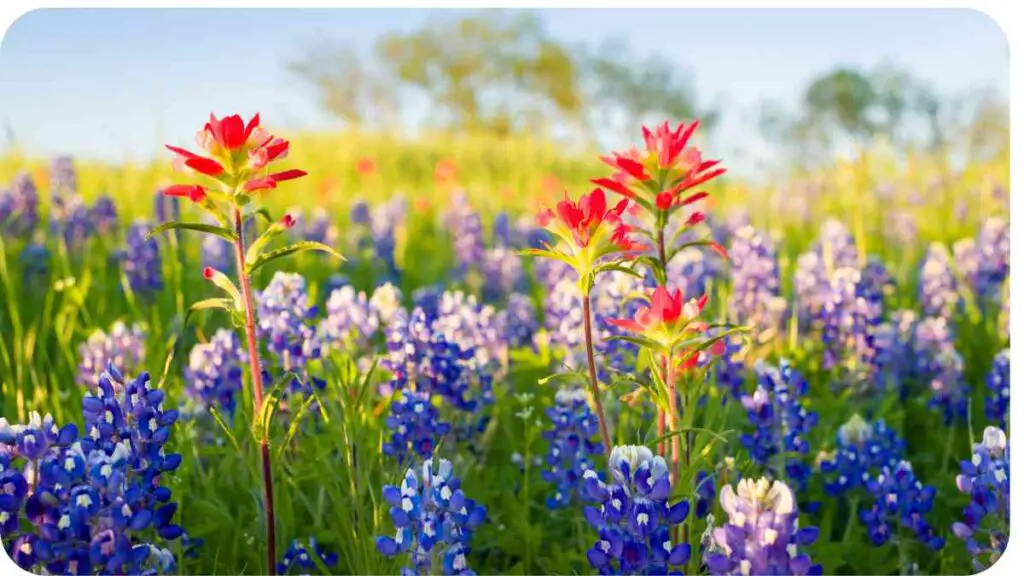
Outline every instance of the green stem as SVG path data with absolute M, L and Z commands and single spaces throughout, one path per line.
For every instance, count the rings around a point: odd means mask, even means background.
M 612 448 L 611 438 L 608 430 L 597 377 L 595 359 L 592 338 L 591 315 L 589 295 L 589 289 L 583 295 L 584 332 L 592 399 L 598 420 L 606 457 L 610 456 Z

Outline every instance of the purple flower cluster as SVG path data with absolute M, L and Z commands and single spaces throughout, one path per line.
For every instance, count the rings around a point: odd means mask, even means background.
M 145 360 L 145 345 L 146 333 L 143 325 L 135 324 L 130 327 L 123 322 L 115 321 L 107 333 L 97 328 L 79 348 L 80 361 L 78 367 L 77 381 L 84 386 L 91 387 L 98 385 L 102 373 L 111 365 L 120 373 L 131 373 L 141 367 Z
M 729 520 L 723 526 L 714 528 L 712 545 L 705 552 L 703 559 L 710 573 L 716 575 L 785 574 L 799 576 L 822 573 L 822 567 L 813 563 L 809 556 L 799 553 L 799 547 L 814 544 L 820 532 L 816 527 L 799 528 L 796 502 L 792 490 L 782 482 L 761 477 L 757 480 L 741 479 L 735 491 L 731 485 L 723 487 L 720 494 L 720 503 Z
M 777 258 L 774 246 L 770 240 L 748 225 L 736 231 L 732 239 L 729 252 L 732 262 L 732 293 L 730 299 L 730 308 L 739 322 L 765 332 L 765 338 L 777 333 L 781 327 L 786 308 L 786 300 L 780 296 L 780 282 Z
M 965 542 L 975 570 L 980 572 L 996 563 L 1006 548 L 1008 537 L 1010 502 L 1010 478 L 1009 447 L 1005 432 L 999 428 L 990 426 L 984 430 L 982 442 L 975 444 L 971 460 L 961 462 L 961 472 L 956 479 L 956 485 L 961 492 L 970 495 L 970 504 L 963 510 L 964 520 L 951 526 L 954 534 Z
M 219 328 L 209 341 L 196 344 L 190 352 L 184 374 L 186 385 L 185 392 L 194 403 L 196 411 L 205 411 L 211 407 L 215 406 L 227 413 L 229 418 L 234 414 L 237 400 L 236 395 L 242 388 L 243 364 L 245 360 L 245 352 L 233 331 Z
M 501 328 L 501 334 L 510 349 L 532 346 L 535 335 L 539 328 L 538 313 L 533 301 L 529 296 L 519 293 L 513 293 L 509 295 L 506 307 L 498 313 L 499 315 L 497 322 Z
M 152 228 L 149 223 L 141 220 L 132 224 L 125 233 L 125 247 L 118 255 L 130 287 L 133 292 L 140 295 L 148 295 L 163 288 L 162 260 L 158 243 L 155 239 L 146 239 L 146 235 Z
M 820 470 L 824 474 L 826 493 L 830 496 L 840 496 L 858 488 L 863 487 L 885 467 L 895 468 L 904 457 L 905 442 L 880 419 L 871 424 L 865 421 L 859 414 L 855 414 L 848 422 L 840 426 L 837 435 L 837 446 L 834 452 L 826 456 L 820 463 Z
M 1005 428 L 1008 422 L 1008 414 L 1010 394 L 1010 351 L 1008 347 L 1002 351 L 994 358 L 992 367 L 986 378 L 989 393 L 985 401 L 985 409 L 986 417 L 995 422 L 1001 427 Z
M 411 455 L 426 458 L 431 457 L 440 438 L 450 431 L 451 425 L 440 420 L 437 408 L 432 403 L 430 393 L 410 390 L 399 390 L 392 399 L 391 410 L 385 422 L 386 426 L 392 431 L 390 437 L 383 445 L 383 453 L 402 462 Z
M 945 246 L 939 243 L 932 243 L 928 248 L 925 258 L 920 268 L 919 291 L 919 296 L 924 316 L 942 317 L 950 320 L 960 302 L 960 297 L 957 291 L 956 279 L 951 264 L 951 258 L 949 252 Z
M 976 240 L 971 238 L 965 238 L 954 244 L 954 256 L 960 274 L 981 301 L 998 299 L 1000 289 L 1009 273 L 1009 227 L 1007 222 L 1000 218 L 989 218 L 984 222 Z
M 511 293 L 524 290 L 526 286 L 526 277 L 524 273 L 522 257 L 514 250 L 503 246 L 499 246 L 487 250 L 484 254 L 481 264 L 481 270 L 484 282 L 482 291 L 484 300 L 493 302 L 503 300 Z
M 868 506 L 861 509 L 858 516 L 866 526 L 872 545 L 881 546 L 894 539 L 900 527 L 910 530 L 916 538 L 934 550 L 940 550 L 944 545 L 944 540 L 925 519 L 925 515 L 932 510 L 935 493 L 934 487 L 922 485 L 916 478 L 909 462 L 902 460 L 894 466 L 884 466 L 878 475 L 869 479 L 866 484 L 867 491 L 873 499 Z
M 485 521 L 487 514 L 486 508 L 467 498 L 462 489 L 460 480 L 453 475 L 453 466 L 448 460 L 431 458 L 424 461 L 419 476 L 414 466 L 407 470 L 400 486 L 387 485 L 383 489 L 383 497 L 391 507 L 390 515 L 396 529 L 395 537 L 379 536 L 376 542 L 377 549 L 388 558 L 409 554 L 409 564 L 400 571 L 405 576 L 425 574 L 466 575 L 474 574 L 468 565 L 469 546 L 474 530 Z
M 587 403 L 587 392 L 578 388 L 560 390 L 556 393 L 554 406 L 546 410 L 546 414 L 551 421 L 552 427 L 542 433 L 549 446 L 546 461 L 548 468 L 541 472 L 544 480 L 554 485 L 554 495 L 547 498 L 546 504 L 550 510 L 569 506 L 575 497 L 582 494 L 582 479 L 587 470 L 594 470 L 593 456 L 603 453 L 603 448 L 600 443 L 593 440 L 598 430 L 598 420 Z
M 297 241 L 305 240 L 319 242 L 337 248 L 340 236 L 337 227 L 333 222 L 330 213 L 322 207 L 317 207 L 313 212 L 310 218 L 306 219 L 301 206 L 294 206 L 287 211 L 296 220 L 295 224 L 289 231 L 290 236 Z
M 366 350 L 380 329 L 380 319 L 373 309 L 365 292 L 358 291 L 350 285 L 346 285 L 332 291 L 326 303 L 326 316 L 319 324 L 319 334 L 324 343 L 334 348 L 354 353 Z
M 954 347 L 953 336 L 947 320 L 942 317 L 923 318 L 915 327 L 912 349 L 916 361 L 914 368 L 915 375 L 928 386 L 932 393 L 928 406 L 940 410 L 947 424 L 953 421 L 966 419 L 970 389 L 964 379 L 963 371 L 964 367 L 963 359 Z
M 613 479 L 606 485 L 594 470 L 584 472 L 584 495 L 600 506 L 585 508 L 585 519 L 598 533 L 598 540 L 587 552 L 588 562 L 601 573 L 646 574 L 666 574 L 675 566 L 684 566 L 690 558 L 691 548 L 688 543 L 673 544 L 671 534 L 672 528 L 682 523 L 689 514 L 690 506 L 686 499 L 669 505 L 671 487 L 666 461 L 643 446 L 626 445 L 613 447 L 608 464 Z
M 406 214 L 405 198 L 401 196 L 395 196 L 389 202 L 375 206 L 371 209 L 365 201 L 358 201 L 353 204 L 350 213 L 352 228 L 349 234 L 350 250 L 362 257 L 358 260 L 372 263 L 373 272 L 378 280 L 397 282 L 400 274 L 396 262 L 396 235 L 398 228 L 403 225 Z
M 858 268 L 840 268 L 831 276 L 829 297 L 825 300 L 822 312 L 822 338 L 824 345 L 824 356 L 823 367 L 827 369 L 839 368 L 847 385 L 863 390 L 875 387 L 878 378 L 880 358 L 875 334 L 883 320 L 882 290 Z
M 800 402 L 800 398 L 808 393 L 807 381 L 785 361 L 781 361 L 778 368 L 761 363 L 755 368 L 758 378 L 758 385 L 753 395 L 742 397 L 742 403 L 748 412 L 748 420 L 755 431 L 742 434 L 740 439 L 742 446 L 748 450 L 752 460 L 766 470 L 775 478 L 787 478 L 795 482 L 801 491 L 807 485 L 812 469 L 805 460 L 809 449 L 807 437 L 817 423 L 819 415 L 808 411 Z
M 582 300 L 577 282 L 573 279 L 563 278 L 554 285 L 552 290 L 548 291 L 544 303 L 544 325 L 547 331 L 551 347 L 564 355 L 564 363 L 570 367 L 580 366 L 583 362 L 583 327 Z
M 464 194 L 452 199 L 452 208 L 444 216 L 444 223 L 445 229 L 450 231 L 453 241 L 453 248 L 458 274 L 464 274 L 471 269 L 479 267 L 483 263 L 485 250 L 482 222 L 480 214 L 472 209 Z
M 22 172 L 15 177 L 8 191 L 0 191 L 0 231 L 6 235 L 18 237 L 28 237 L 38 224 L 39 218 L 39 198 L 37 189 L 29 174 Z
M 319 569 L 321 565 L 329 570 L 337 565 L 338 557 L 336 553 L 327 552 L 320 547 L 315 537 L 310 537 L 305 543 L 297 539 L 293 540 L 286 551 L 282 560 L 277 566 L 277 573 L 284 575 L 295 573 L 295 569 L 301 570 L 300 574 L 311 574 L 313 570 Z
M 641 280 L 624 272 L 612 271 L 598 276 L 591 294 L 591 307 L 595 332 L 595 351 L 601 358 L 599 370 L 601 378 L 606 378 L 609 371 L 629 371 L 635 364 L 639 350 L 637 345 L 617 338 L 628 334 L 625 330 L 612 324 L 609 320 L 623 318 L 632 318 L 645 302 L 642 297 L 644 288 Z
M 150 574 L 175 572 L 175 554 L 155 543 L 175 540 L 183 535 L 183 529 L 172 521 L 178 504 L 170 501 L 172 491 L 162 484 L 162 478 L 180 465 L 181 456 L 164 451 L 178 413 L 162 409 L 163 391 L 150 387 L 147 373 L 127 382 L 113 366 L 100 377 L 97 394 L 86 394 L 81 403 L 87 433 L 79 439 L 76 426 L 69 424 L 59 430 L 51 418 L 33 414 L 28 425 L 10 426 L 0 418 L 0 525 L 9 554 L 24 570 L 80 574 L 103 573 Z

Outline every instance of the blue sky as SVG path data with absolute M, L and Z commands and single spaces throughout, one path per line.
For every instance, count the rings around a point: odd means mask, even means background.
M 271 126 L 289 128 L 319 127 L 330 121 L 317 107 L 315 94 L 288 73 L 285 65 L 318 42 L 342 40 L 367 49 L 378 36 L 394 30 L 411 30 L 431 19 L 450 17 L 454 11 L 405 9 L 283 10 L 39 10 L 23 16 L 7 31 L 0 49 L 0 150 L 11 147 L 11 135 L 22 150 L 44 154 L 65 153 L 112 160 L 151 158 L 163 141 L 186 142 L 209 112 L 261 112 Z M 742 148 L 755 127 L 752 109 L 762 98 L 793 104 L 802 86 L 817 73 L 839 64 L 872 67 L 888 62 L 909 70 L 947 92 L 990 86 L 1008 92 L 1008 47 L 1001 29 L 986 14 L 967 10 L 892 10 L 560 9 L 539 12 L 551 33 L 573 44 L 594 43 L 606 38 L 625 38 L 637 54 L 658 53 L 690 71 L 701 99 L 722 104 L 726 114 L 718 138 L 728 148 Z

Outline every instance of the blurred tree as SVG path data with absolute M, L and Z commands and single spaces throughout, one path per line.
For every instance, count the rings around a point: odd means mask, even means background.
M 804 92 L 803 101 L 807 116 L 805 120 L 812 124 L 831 126 L 858 140 L 867 140 L 875 133 L 876 127 L 870 116 L 870 110 L 877 100 L 876 90 L 870 78 L 856 70 L 844 68 L 840 68 L 813 80 Z
M 617 124 L 616 129 L 633 137 L 638 123 L 657 122 L 665 120 L 680 121 L 700 118 L 705 128 L 712 129 L 718 118 L 718 111 L 711 108 L 704 109 L 698 105 L 692 83 L 684 70 L 672 64 L 657 54 L 643 59 L 630 52 L 625 40 L 606 41 L 593 55 L 584 56 L 585 83 L 589 97 L 588 105 L 597 128 L 606 128 L 609 123 Z
M 315 87 L 318 91 L 321 103 L 324 109 L 346 121 L 355 124 L 367 123 L 390 124 L 397 120 L 398 100 L 393 81 L 382 75 L 379 69 L 372 70 L 363 64 L 356 50 L 348 45 L 329 45 L 323 44 L 308 51 L 304 57 L 289 64 L 289 70 Z

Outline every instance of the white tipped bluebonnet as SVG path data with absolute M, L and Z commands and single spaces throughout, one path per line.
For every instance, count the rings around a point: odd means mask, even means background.
M 809 556 L 799 553 L 799 547 L 810 545 L 817 539 L 819 531 L 816 527 L 798 528 L 798 511 L 792 490 L 784 483 L 763 478 L 756 480 L 747 478 L 739 480 L 736 491 L 732 486 L 723 486 L 720 495 L 720 503 L 729 520 L 725 525 L 713 529 L 713 545 L 705 552 L 704 561 L 712 575 L 744 575 L 785 574 L 797 576 L 822 573 L 822 567 L 813 563 Z
M 186 385 L 185 392 L 195 404 L 196 409 L 204 411 L 214 406 L 227 413 L 229 418 L 233 415 L 236 407 L 237 393 L 242 390 L 243 363 L 245 359 L 245 352 L 233 331 L 219 328 L 208 341 L 196 344 L 190 352 L 184 374 Z
M 584 472 L 584 496 L 600 506 L 585 508 L 585 519 L 598 533 L 598 540 L 587 553 L 588 562 L 601 573 L 646 574 L 666 574 L 676 566 L 684 566 L 690 558 L 691 548 L 687 543 L 672 543 L 671 532 L 673 527 L 682 523 L 689 514 L 689 502 L 685 499 L 670 505 L 668 501 L 671 490 L 667 464 L 662 457 L 656 456 L 645 446 L 615 446 L 609 456 L 609 468 L 613 479 L 606 484 L 593 469 Z
M 995 422 L 1001 427 L 1005 428 L 1008 422 L 1008 415 L 1010 395 L 1010 351 L 1008 347 L 997 354 L 993 361 L 992 367 L 986 377 L 986 381 L 988 389 L 988 394 L 985 400 L 985 409 L 986 417 Z
M 555 405 L 545 411 L 553 426 L 542 434 L 549 445 L 546 460 L 547 467 L 542 474 L 545 481 L 553 484 L 554 494 L 546 499 L 549 510 L 568 506 L 581 495 L 583 488 L 583 476 L 587 470 L 594 470 L 593 456 L 603 453 L 603 446 L 593 440 L 598 431 L 598 421 L 587 402 L 587 392 L 578 388 L 559 390 L 555 396 Z
M 130 287 L 135 294 L 148 295 L 163 288 L 162 260 L 159 245 L 155 239 L 146 239 L 146 234 L 153 228 L 148 222 L 140 220 L 132 224 L 125 233 L 125 248 L 120 252 L 119 257 Z
M 576 280 L 566 278 L 557 282 L 551 291 L 547 292 L 544 304 L 544 324 L 549 336 L 551 346 L 564 354 L 564 362 L 570 367 L 580 365 L 582 361 L 583 329 L 582 300 Z
M 121 321 L 115 321 L 107 332 L 98 329 L 92 333 L 84 343 L 80 345 L 77 381 L 81 384 L 90 387 L 98 385 L 100 376 L 110 363 L 121 373 L 132 373 L 141 367 L 145 360 L 146 331 L 142 324 L 128 325 Z
M 959 538 L 965 541 L 968 551 L 972 556 L 972 563 L 975 569 L 980 572 L 993 565 L 998 561 L 1006 547 L 1008 539 L 1010 503 L 1010 479 L 1009 446 L 1005 432 L 1000 428 L 989 426 L 984 429 L 982 442 L 974 444 L 971 460 L 961 462 L 961 473 L 956 476 L 957 489 L 970 496 L 970 503 L 963 509 L 963 521 L 953 524 L 952 531 Z
M 311 574 L 319 570 L 320 563 L 329 570 L 337 566 L 338 562 L 338 554 L 322 549 L 314 537 L 310 537 L 304 542 L 297 539 L 292 541 L 285 553 L 283 559 L 277 564 L 277 573 L 283 575 L 298 573 L 303 574 Z
M 869 424 L 859 414 L 855 414 L 849 421 L 839 427 L 837 434 L 837 445 L 835 451 L 820 460 L 820 469 L 824 476 L 826 493 L 830 496 L 840 496 L 858 488 L 866 487 L 869 481 L 879 473 L 883 467 L 894 468 L 905 456 L 905 442 L 881 420 Z
M 956 266 L 961 278 L 966 282 L 982 305 L 989 301 L 999 299 L 1001 287 L 1009 273 L 1009 225 L 1004 219 L 992 217 L 986 220 L 976 238 L 965 238 L 956 242 L 953 247 Z
M 780 282 L 777 258 L 774 246 L 770 240 L 750 226 L 745 226 L 737 230 L 731 241 L 729 252 L 732 263 L 732 293 L 730 297 L 730 310 L 741 323 L 766 332 L 766 337 L 779 332 L 786 309 L 786 300 L 780 296 Z
M 865 485 L 872 500 L 859 511 L 860 518 L 866 527 L 872 544 L 876 546 L 881 546 L 895 539 L 900 526 L 911 531 L 917 539 L 934 550 L 940 550 L 944 545 L 944 540 L 926 520 L 925 515 L 932 510 L 935 493 L 934 487 L 923 485 L 916 477 L 909 462 L 903 460 L 893 467 L 884 466 L 878 475 L 869 479 Z
M 312 323 L 317 314 L 317 307 L 309 305 L 305 278 L 297 273 L 289 273 L 277 271 L 266 289 L 255 294 L 257 323 L 257 333 L 265 342 L 268 348 L 278 359 L 284 370 L 298 370 L 304 368 L 308 360 L 320 357 L 320 342 Z
M 0 231 L 8 235 L 18 237 L 27 237 L 35 230 L 39 220 L 39 197 L 37 189 L 29 173 L 22 172 L 15 176 L 8 191 L 0 194 Z
M 391 507 L 390 515 L 396 529 L 395 537 L 379 536 L 376 543 L 377 549 L 388 558 L 407 554 L 409 562 L 402 570 L 403 576 L 426 574 L 465 575 L 473 574 L 468 564 L 469 545 L 474 531 L 486 518 L 486 508 L 467 498 L 462 489 L 460 480 L 454 476 L 451 461 L 431 458 L 425 461 L 420 470 L 413 466 L 407 470 L 400 486 L 386 485 L 383 490 L 383 497 Z
M 379 320 L 381 326 L 386 327 L 400 314 L 405 312 L 402 301 L 403 296 L 400 289 L 390 283 L 385 283 L 376 288 L 370 297 L 369 302 L 370 308 Z
M 957 291 L 956 278 L 952 270 L 950 254 L 946 247 L 939 243 L 931 243 L 928 248 L 926 255 L 920 267 L 919 292 L 923 315 L 941 317 L 948 319 L 952 317 L 960 302 L 960 297 Z
M 822 313 L 822 338 L 824 345 L 824 369 L 839 368 L 844 383 L 861 391 L 875 388 L 880 378 L 880 355 L 876 336 L 883 319 L 883 292 L 879 282 L 884 282 L 884 277 L 877 277 L 877 270 L 844 267 L 835 271 L 831 278 L 829 296 L 825 301 Z
M 503 300 L 514 291 L 522 291 L 526 286 L 526 279 L 523 267 L 523 260 L 517 252 L 509 248 L 501 246 L 486 250 L 484 254 L 481 269 L 484 282 L 482 290 L 484 300 L 490 302 Z
M 327 315 L 319 324 L 319 333 L 325 344 L 352 353 L 366 350 L 380 329 L 380 318 L 371 307 L 366 293 L 361 291 L 357 292 L 351 285 L 345 285 L 331 292 L 325 306 Z
M 532 345 L 535 335 L 539 328 L 539 322 L 538 313 L 533 301 L 529 296 L 519 293 L 513 293 L 509 295 L 506 307 L 499 312 L 498 323 L 501 327 L 501 331 L 508 346 L 513 349 Z
M 970 390 L 963 377 L 964 363 L 962 357 L 956 350 L 950 326 L 946 318 L 942 317 L 923 318 L 915 327 L 912 349 L 915 358 L 914 373 L 931 391 L 932 397 L 929 402 L 929 406 L 940 411 L 946 423 L 966 419 Z

